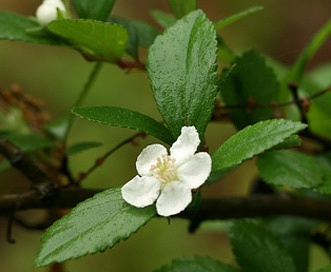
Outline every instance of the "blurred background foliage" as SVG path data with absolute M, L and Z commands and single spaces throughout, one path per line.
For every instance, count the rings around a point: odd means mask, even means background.
M 201 0 L 199 4 L 213 22 L 254 5 L 262 5 L 266 9 L 247 17 L 219 32 L 231 48 L 236 51 L 254 48 L 285 64 L 292 64 L 312 35 L 330 18 L 331 0 Z M 230 263 L 234 262 L 228 240 L 222 229 L 224 224 L 206 224 L 193 236 L 187 233 L 187 221 L 172 219 L 169 224 L 166 219 L 155 219 L 127 241 L 122 242 L 113 249 L 101 254 L 70 261 L 66 265 L 67 271 L 137 271 L 151 271 L 177 257 L 196 255 L 206 255 Z M 66 48 L 0 41 L 0 88 L 8 88 L 13 84 L 18 84 L 25 92 L 43 100 L 53 121 L 68 113 L 94 65 L 87 62 L 77 53 Z M 126 107 L 160 119 L 152 95 L 146 73 L 140 72 L 127 73 L 115 66 L 106 63 L 84 105 L 105 105 Z M 70 160 L 71 169 L 75 175 L 91 166 L 97 158 L 135 132 L 124 129 L 108 127 L 78 119 L 70 134 L 69 145 L 81 141 L 97 141 L 103 143 L 101 147 L 75 155 Z M 29 231 L 15 226 L 13 235 L 17 242 L 13 245 L 7 243 L 5 235 L 7 224 L 7 220 L 1 219 L 0 252 L 0 271 L 22 272 L 35 271 L 32 267 L 34 257 L 39 246 L 40 231 Z M 114 154 L 84 182 L 83 186 L 102 188 L 121 186 L 137 173 L 134 166 L 136 157 L 144 146 L 156 140 L 150 137 L 140 141 L 140 147 L 128 145 Z M 254 163 L 250 161 L 245 163 L 220 182 L 204 189 L 204 196 L 212 196 L 245 194 L 255 173 Z M 148 22 L 156 26 L 149 14 L 154 9 L 170 11 L 165 0 L 146 0 L 137 2 L 133 0 L 117 0 L 112 14 L 124 17 Z M 207 139 L 211 153 L 235 131 L 232 125 L 227 123 L 210 124 L 207 133 Z M 14 170 L 8 169 L 1 176 L 0 188 L 1 194 L 24 191 L 28 184 L 21 175 Z M 0 0 L 0 9 L 32 16 L 41 0 Z M 331 60 L 331 41 L 328 41 L 310 63 L 309 70 Z M 330 262 L 322 251 L 314 245 L 312 252 L 314 256 L 311 268 L 318 268 Z M 38 220 L 41 212 L 31 211 L 22 215 L 29 220 Z M 46 267 L 36 271 L 48 271 Z

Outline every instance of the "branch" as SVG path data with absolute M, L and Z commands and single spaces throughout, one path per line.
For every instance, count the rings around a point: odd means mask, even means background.
M 331 200 L 321 199 L 315 199 L 284 194 L 278 194 L 274 195 L 258 195 L 231 197 L 225 197 L 214 199 L 207 198 L 202 200 L 199 209 L 192 211 L 185 211 L 176 216 L 178 218 L 183 218 L 191 221 L 190 231 L 193 231 L 197 229 L 201 222 L 208 220 L 216 220 L 255 217 L 266 217 L 280 215 L 288 215 L 305 217 L 331 221 Z M 76 187 L 71 187 L 67 188 L 61 188 L 55 189 L 55 196 L 52 201 L 46 203 L 38 197 L 38 194 L 34 191 L 18 194 L 12 194 L 0 196 L 0 214 L 6 214 L 11 211 L 36 209 L 72 208 L 82 201 L 103 190 L 96 189 L 88 189 Z

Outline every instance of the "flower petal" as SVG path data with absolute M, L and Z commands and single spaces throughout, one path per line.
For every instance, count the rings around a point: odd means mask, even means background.
M 198 133 L 195 127 L 191 126 L 192 127 L 182 127 L 181 132 L 181 134 L 176 141 L 175 141 L 170 149 L 170 155 L 171 157 L 176 159 L 177 164 L 180 164 L 184 162 L 188 159 L 196 152 L 197 148 L 200 143 L 200 141 Z
M 190 189 L 186 186 L 180 182 L 176 181 L 169 183 L 165 186 L 156 202 L 157 213 L 162 216 L 169 216 L 180 213 L 182 211 L 191 203 L 192 199 L 192 194 Z
M 156 200 L 159 195 L 160 191 L 160 182 L 156 179 L 152 177 L 142 177 L 136 176 L 122 187 L 121 191 L 123 199 L 130 204 L 136 207 L 142 208 L 152 204 Z
M 183 164 L 178 167 L 177 172 L 178 177 L 180 181 L 186 184 L 190 189 L 194 189 L 200 187 L 206 180 L 209 176 L 211 171 L 212 163 L 211 156 L 205 152 L 201 152 L 196 154 L 189 160 Z
M 162 155 L 167 155 L 167 150 L 163 145 L 159 144 L 148 145 L 145 149 L 144 148 L 138 157 L 136 163 L 136 168 L 138 172 L 139 175 L 144 176 L 150 176 L 153 174 L 150 170 L 152 165 L 155 165 L 158 157 Z

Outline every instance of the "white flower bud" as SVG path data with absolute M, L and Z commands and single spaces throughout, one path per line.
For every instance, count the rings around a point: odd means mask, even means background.
M 62 1 L 60 0 L 44 0 L 42 4 L 38 7 L 36 11 L 36 15 L 37 19 L 41 26 L 42 25 L 46 25 L 57 18 L 57 9 L 58 9 L 63 12 L 65 12 L 65 7 Z

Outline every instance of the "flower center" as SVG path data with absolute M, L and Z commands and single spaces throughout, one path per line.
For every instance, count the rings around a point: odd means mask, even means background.
M 151 166 L 150 171 L 154 172 L 154 177 L 160 180 L 162 184 L 163 185 L 164 185 L 169 182 L 173 181 L 178 180 L 177 173 L 177 169 L 175 163 L 176 159 L 169 157 L 171 156 L 165 155 L 163 155 L 159 157 L 158 156 L 156 164 Z

